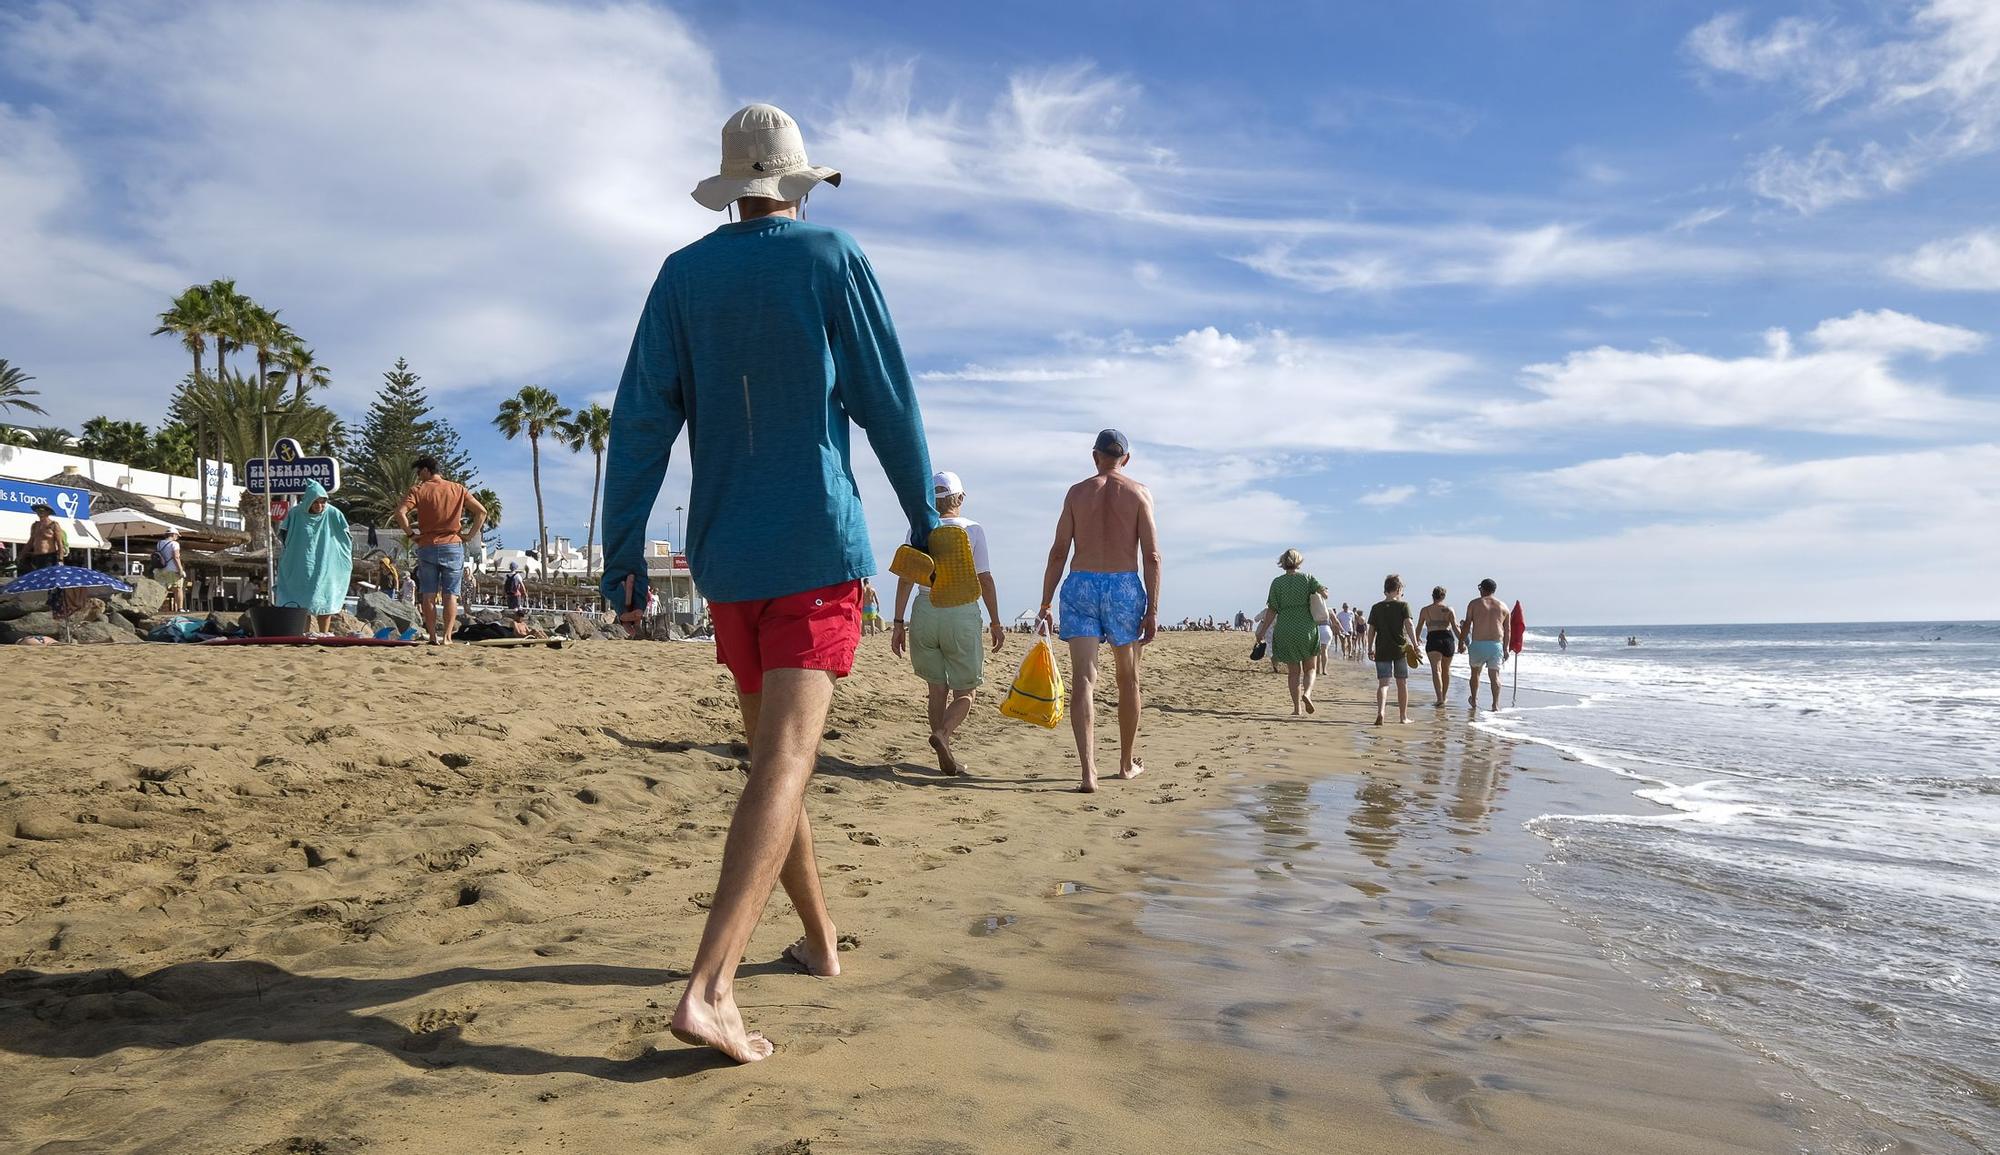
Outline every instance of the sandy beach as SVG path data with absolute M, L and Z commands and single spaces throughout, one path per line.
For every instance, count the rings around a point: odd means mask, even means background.
M 835 919 L 854 940 L 838 979 L 813 979 L 779 959 L 797 926 L 780 893 L 767 911 L 737 988 L 748 1018 L 778 1043 L 773 1061 L 738 1069 L 664 1032 L 702 921 L 743 756 L 727 679 L 703 645 L 585 643 L 554 650 L 99 647 L 9 654 L 14 715 L 0 751 L 0 1150 L 28 1152 L 722 1151 L 763 1152 L 1209 1151 L 1760 1152 L 1889 1148 L 1896 1136 L 1680 1012 L 1532 892 L 1531 869 L 1549 848 L 1521 825 L 1539 813 L 1638 806 L 1615 778 L 1523 752 L 1427 705 L 1411 727 L 1367 727 L 1361 667 L 1338 666 L 1313 720 L 1286 718 L 1282 680 L 1245 663 L 1239 635 L 1168 635 L 1148 653 L 1147 776 L 1076 795 L 1069 737 L 1001 719 L 986 696 L 959 742 L 972 777 L 945 780 L 927 764 L 919 684 L 876 636 L 836 698 L 809 801 Z M 1018 636 L 990 670 L 1004 679 L 1026 644 Z

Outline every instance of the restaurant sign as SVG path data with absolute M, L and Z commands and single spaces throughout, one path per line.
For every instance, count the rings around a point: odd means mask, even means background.
M 296 439 L 282 437 L 274 444 L 272 457 L 268 459 L 252 459 L 245 464 L 245 488 L 252 493 L 304 493 L 306 481 L 316 481 L 329 493 L 339 491 L 341 477 L 339 463 L 334 457 L 306 456 Z
M 90 505 L 91 494 L 87 491 L 43 483 L 0 478 L 0 511 L 26 513 L 33 514 L 33 507 L 38 504 L 49 505 L 57 517 L 72 519 L 86 519 L 91 516 Z

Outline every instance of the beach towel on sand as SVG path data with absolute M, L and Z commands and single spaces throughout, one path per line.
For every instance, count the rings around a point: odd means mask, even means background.
M 1052 729 L 1064 719 L 1064 687 L 1048 631 L 1044 625 L 1023 661 L 1008 694 L 998 707 L 1002 715 Z
M 346 516 L 330 503 L 317 516 L 309 511 L 313 501 L 327 496 L 325 489 L 315 481 L 307 480 L 305 492 L 287 516 L 284 525 L 285 541 L 276 575 L 275 605 L 299 607 L 314 615 L 340 613 L 352 575 L 352 546 Z

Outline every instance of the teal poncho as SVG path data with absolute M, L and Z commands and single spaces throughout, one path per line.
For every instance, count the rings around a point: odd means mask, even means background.
M 284 543 L 276 575 L 275 605 L 301 607 L 310 613 L 324 615 L 340 612 L 352 577 L 352 545 L 346 516 L 330 503 L 317 515 L 310 512 L 311 503 L 328 495 L 316 481 L 306 481 L 307 489 L 283 522 Z

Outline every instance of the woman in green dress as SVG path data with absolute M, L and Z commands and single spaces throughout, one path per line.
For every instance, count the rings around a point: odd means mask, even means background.
M 1284 572 L 1271 582 L 1264 629 L 1258 640 L 1269 640 L 1273 660 L 1285 666 L 1294 715 L 1315 713 L 1312 697 L 1319 647 L 1319 624 L 1313 613 L 1313 598 L 1325 594 L 1325 588 L 1311 575 L 1300 572 L 1304 560 L 1298 550 L 1290 549 L 1277 560 Z

